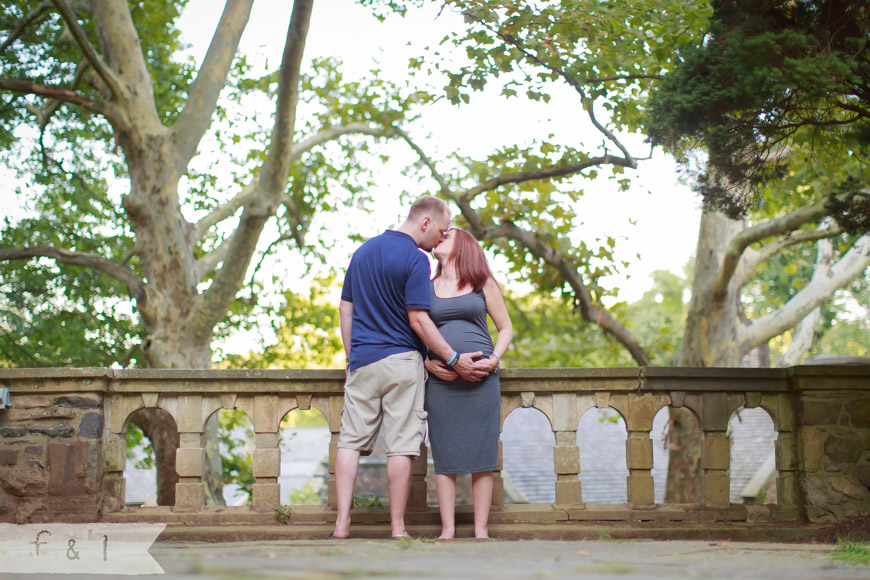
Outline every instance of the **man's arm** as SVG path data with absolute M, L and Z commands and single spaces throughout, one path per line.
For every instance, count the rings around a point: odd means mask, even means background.
M 454 351 L 443 337 L 425 310 L 409 309 L 407 311 L 411 327 L 427 346 L 431 350 L 445 361 L 449 361 Z M 486 361 L 473 362 L 473 358 L 483 355 L 481 351 L 471 353 L 462 353 L 453 367 L 463 378 L 473 381 L 478 381 L 488 374 L 489 368 Z
M 339 305 L 340 323 L 340 331 L 343 344 L 347 359 L 349 359 L 351 344 L 351 339 L 352 319 L 354 308 L 352 302 L 341 300 Z

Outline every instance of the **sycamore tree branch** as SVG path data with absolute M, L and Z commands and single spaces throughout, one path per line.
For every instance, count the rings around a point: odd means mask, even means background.
M 197 282 L 201 282 L 208 274 L 216 269 L 221 263 L 227 259 L 233 242 L 233 234 L 231 234 L 210 251 L 197 261 L 196 260 L 194 277 Z
M 561 166 L 552 166 L 533 171 L 522 171 L 504 174 L 490 179 L 464 192 L 462 196 L 470 201 L 480 194 L 497 188 L 503 185 L 521 183 L 534 180 L 553 179 L 573 175 L 591 167 L 596 167 L 604 165 L 614 165 L 626 167 L 633 167 L 632 160 L 617 156 L 607 154 L 602 156 L 592 158 L 580 163 Z
M 827 239 L 839 235 L 844 231 L 837 224 L 812 230 L 801 230 L 790 232 L 757 250 L 749 248 L 745 250 L 739 270 L 741 278 L 736 282 L 740 285 L 745 282 L 747 278 L 753 274 L 759 266 L 769 260 L 785 248 L 801 243 Z M 739 275 L 735 273 L 735 281 Z
M 318 146 L 327 142 L 349 134 L 360 134 L 378 137 L 388 137 L 394 134 L 396 130 L 392 128 L 385 128 L 368 125 L 364 123 L 351 123 L 344 126 L 331 127 L 323 129 L 313 136 L 300 143 L 292 145 L 290 156 L 290 160 L 293 161 L 297 159 L 304 153 Z
M 246 273 L 266 221 L 275 214 L 288 180 L 292 156 L 294 129 L 298 99 L 301 63 L 312 10 L 313 0 L 295 0 L 289 26 L 280 70 L 275 123 L 269 148 L 260 176 L 258 187 L 263 194 L 246 205 L 232 240 L 228 255 L 209 288 L 200 296 L 196 306 L 195 318 L 198 332 L 204 336 L 221 320 L 244 282 Z
M 172 129 L 177 145 L 178 156 L 177 163 L 179 171 L 184 173 L 211 121 L 219 95 L 226 83 L 226 79 L 238 48 L 239 41 L 248 22 L 254 0 L 227 0 L 222 15 L 202 64 L 193 83 L 190 88 L 187 100 L 182 111 Z
M 755 226 L 747 228 L 735 236 L 730 242 L 719 269 L 713 281 L 712 289 L 714 298 L 719 299 L 725 296 L 741 258 L 748 246 L 769 237 L 792 231 L 807 223 L 817 220 L 824 215 L 826 211 L 823 202 L 819 202 L 814 205 L 803 207 L 784 216 L 766 221 Z
M 803 288 L 778 310 L 751 323 L 745 330 L 750 341 L 751 349 L 792 328 L 815 308 L 831 298 L 834 292 L 850 282 L 870 265 L 870 233 L 861 237 L 843 257 L 827 271 L 822 270 Z
M 50 9 L 51 5 L 49 1 L 44 1 L 28 12 L 24 17 L 17 25 L 4 42 L 0 46 L 0 53 L 3 52 L 24 34 L 28 27 L 33 24 L 37 24 L 45 19 L 47 13 Z
M 295 0 L 290 24 L 286 38 L 279 77 L 278 94 L 275 119 L 268 151 L 260 179 L 260 187 L 275 198 L 280 196 L 287 182 L 292 161 L 294 132 L 299 93 L 301 63 L 310 21 L 313 0 Z
M 38 124 L 41 131 L 45 129 L 53 116 L 64 102 L 56 99 L 49 99 L 43 107 L 28 107 L 37 117 Z M 78 89 L 85 77 L 86 72 L 90 69 L 90 64 L 86 60 L 78 64 L 73 79 L 69 89 L 74 91 Z
M 400 128 L 396 128 L 396 132 L 412 149 L 419 156 L 421 161 L 429 170 L 434 178 L 439 184 L 442 195 L 453 197 L 447 180 L 438 170 L 434 162 L 423 150 L 416 142 L 414 142 L 406 132 Z
M 636 74 L 630 75 L 616 75 L 604 77 L 586 79 L 586 84 L 597 84 L 622 80 L 639 80 L 643 79 L 654 80 L 660 80 L 664 78 L 662 75 L 648 74 Z
M 0 89 L 23 94 L 30 94 L 44 97 L 62 102 L 78 105 L 89 111 L 105 116 L 116 127 L 124 125 L 123 119 L 116 107 L 108 103 L 95 100 L 83 94 L 65 88 L 35 84 L 31 82 L 5 78 L 0 77 Z
M 54 5 L 63 18 L 78 46 L 88 61 L 105 84 L 111 95 L 118 101 L 121 97 L 121 89 L 118 80 L 112 72 L 103 61 L 89 41 L 85 32 L 79 23 L 74 13 L 65 0 L 50 0 Z
M 260 195 L 260 190 L 255 182 L 246 186 L 236 195 L 225 204 L 217 208 L 197 222 L 194 226 L 193 235 L 194 242 L 202 238 L 210 228 L 235 214 L 237 210 L 245 205 Z
M 155 134 L 165 132 L 154 97 L 153 80 L 144 56 L 137 30 L 134 24 L 127 0 L 89 0 L 94 25 L 97 31 L 102 55 L 112 70 L 116 71 L 124 90 L 125 109 L 131 111 L 130 115 L 138 116 L 137 130 Z
M 481 239 L 507 238 L 520 243 L 534 256 L 556 270 L 571 287 L 578 302 L 580 314 L 586 321 L 596 324 L 606 333 L 612 336 L 627 349 L 639 366 L 650 366 L 650 357 L 629 331 L 603 308 L 595 305 L 589 290 L 572 260 L 544 243 L 534 232 L 521 228 L 509 220 L 503 220 L 499 225 L 486 228 Z
M 194 225 L 193 240 L 200 240 L 211 227 L 234 215 L 239 208 L 255 201 L 262 200 L 267 192 L 261 188 L 258 183 L 253 183 L 246 186 L 235 196 L 225 204 L 217 208 Z M 394 130 L 372 127 L 362 123 L 352 123 L 346 126 L 334 127 L 322 130 L 310 138 L 298 144 L 293 146 L 291 154 L 293 160 L 297 159 L 304 153 L 321 144 L 349 134 L 362 134 L 376 136 L 390 136 Z
M 793 332 L 791 342 L 785 353 L 780 357 L 775 366 L 780 368 L 797 365 L 803 356 L 812 346 L 815 336 L 815 328 L 821 316 L 821 306 L 817 306 L 797 324 Z M 830 275 L 831 265 L 833 254 L 833 242 L 829 239 L 820 239 L 817 245 L 817 257 L 812 279 L 823 278 Z
M 54 259 L 61 263 L 86 267 L 108 275 L 118 280 L 126 286 L 131 294 L 139 300 L 144 296 L 145 283 L 129 269 L 105 258 L 93 254 L 82 252 L 77 252 L 51 246 L 34 246 L 26 248 L 0 248 L 0 261 L 27 260 L 37 257 L 45 257 Z
M 594 101 L 589 98 L 580 81 L 560 67 L 545 61 L 525 46 L 520 39 L 513 35 L 503 32 L 489 23 L 482 20 L 471 11 L 466 11 L 462 14 L 487 29 L 515 48 L 533 62 L 555 73 L 571 86 L 579 94 L 582 105 L 593 125 L 601 133 L 622 152 L 629 167 L 634 168 L 638 167 L 636 161 L 628 150 L 614 134 L 600 123 L 594 113 Z

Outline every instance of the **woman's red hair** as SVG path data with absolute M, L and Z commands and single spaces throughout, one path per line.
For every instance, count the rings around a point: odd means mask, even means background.
M 458 277 L 457 289 L 467 285 L 472 287 L 473 291 L 480 292 L 488 280 L 493 277 L 484 252 L 477 240 L 467 231 L 457 228 L 450 228 L 455 233 L 451 253 L 448 257 L 448 262 L 452 261 Z M 436 269 L 436 277 L 441 276 L 441 267 L 440 262 Z

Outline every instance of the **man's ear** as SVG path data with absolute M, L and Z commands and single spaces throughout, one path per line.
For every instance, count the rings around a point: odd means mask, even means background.
M 423 232 L 425 232 L 431 224 L 431 217 L 427 216 L 421 220 L 421 228 Z

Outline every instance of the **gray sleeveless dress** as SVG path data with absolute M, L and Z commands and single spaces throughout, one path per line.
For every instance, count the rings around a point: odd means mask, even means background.
M 448 382 L 442 381 L 430 373 L 426 385 L 425 404 L 428 415 L 429 434 L 435 472 L 441 474 L 475 473 L 497 469 L 497 461 L 500 417 L 500 388 L 497 370 L 478 382 L 470 382 L 460 379 Z M 483 292 L 474 292 L 451 298 L 440 298 L 435 295 L 434 282 L 430 282 L 430 316 L 453 349 L 460 353 L 482 351 L 486 356 L 493 353 L 493 343 L 488 330 L 485 298 Z M 434 352 L 428 356 L 435 358 Z

